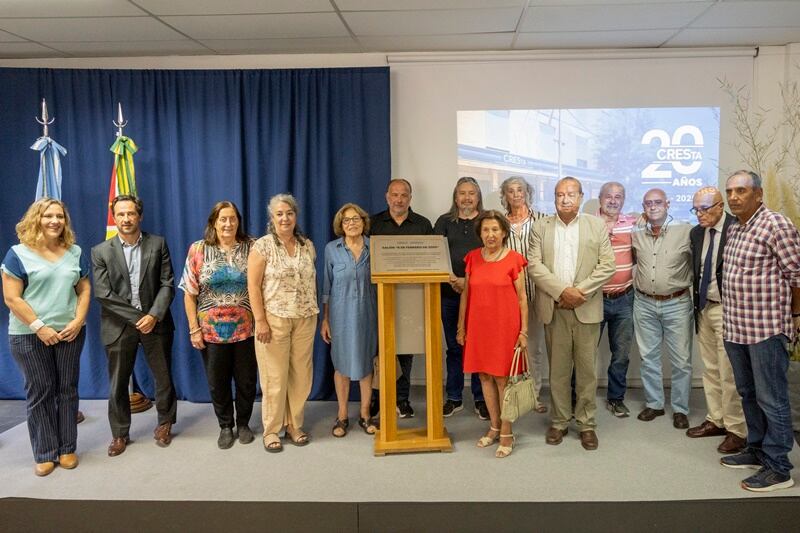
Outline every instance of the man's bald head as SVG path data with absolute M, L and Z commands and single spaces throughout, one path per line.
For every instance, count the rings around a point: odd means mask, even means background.
M 693 198 L 693 211 L 696 215 L 700 225 L 707 228 L 716 226 L 724 213 L 724 205 L 723 198 L 720 191 L 716 187 L 708 186 L 700 189 L 696 192 Z

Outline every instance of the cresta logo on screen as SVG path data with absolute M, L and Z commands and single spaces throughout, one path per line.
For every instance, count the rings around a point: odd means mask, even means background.
M 655 160 L 642 170 L 641 177 L 651 183 L 668 184 L 674 186 L 703 186 L 702 180 L 698 177 L 690 177 L 701 169 L 703 160 L 702 151 L 704 147 L 703 134 L 698 127 L 691 125 L 682 125 L 676 129 L 671 136 L 664 129 L 651 129 L 643 134 L 641 144 L 650 145 L 654 139 L 659 142 L 659 146 L 655 153 Z

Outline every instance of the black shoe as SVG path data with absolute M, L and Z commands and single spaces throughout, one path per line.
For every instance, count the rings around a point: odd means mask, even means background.
M 369 408 L 370 417 L 373 418 L 377 416 L 379 412 L 380 407 L 379 398 L 377 391 L 373 390 Z
M 445 403 L 443 409 L 443 417 L 449 417 L 459 411 L 463 410 L 463 402 L 449 399 Z
M 741 487 L 747 490 L 755 492 L 768 492 L 793 487 L 794 481 L 789 474 L 782 474 L 770 469 L 766 467 L 762 467 L 759 472 L 745 479 L 741 483 Z
M 607 407 L 615 417 L 620 418 L 625 418 L 630 416 L 630 412 L 627 406 L 625 405 L 623 400 L 607 400 Z
M 399 418 L 410 418 L 414 417 L 414 411 L 410 404 L 408 400 L 402 400 L 397 403 L 397 411 Z
M 218 447 L 221 449 L 228 449 L 232 447 L 235 441 L 234 434 L 232 428 L 227 427 L 221 428 L 217 443 Z
M 641 411 L 637 417 L 639 420 L 648 422 L 653 420 L 659 416 L 663 416 L 665 413 L 664 409 L 654 409 L 647 407 Z
M 254 434 L 247 424 L 238 426 L 238 439 L 241 444 L 248 444 L 254 441 Z
M 750 448 L 746 448 L 738 454 L 725 456 L 720 459 L 720 464 L 729 468 L 738 469 L 752 469 L 759 470 L 763 466 L 755 453 Z
M 475 401 L 474 411 L 480 420 L 489 420 L 490 416 L 489 415 L 488 409 L 486 405 L 486 402 L 482 400 L 477 400 L 479 401 Z

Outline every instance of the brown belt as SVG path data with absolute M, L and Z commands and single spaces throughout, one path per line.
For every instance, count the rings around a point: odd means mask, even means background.
M 688 288 L 683 289 L 668 295 L 654 295 L 648 294 L 638 289 L 636 289 L 638 293 L 645 296 L 658 301 L 664 301 L 669 300 L 683 296 L 684 294 L 688 292 Z
M 633 286 L 629 286 L 627 289 L 621 292 L 615 293 L 604 293 L 603 296 L 606 299 L 612 300 L 617 299 L 624 296 L 628 294 L 633 290 Z
M 714 304 L 721 305 L 721 303 L 720 301 L 710 300 L 712 299 L 708 299 L 706 300 L 707 304 Z

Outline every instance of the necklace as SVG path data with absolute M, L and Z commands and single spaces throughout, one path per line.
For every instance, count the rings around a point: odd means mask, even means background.
M 487 256 L 486 248 L 484 247 L 482 251 L 482 256 L 485 262 L 494 262 L 498 261 L 504 250 L 503 246 L 496 252 L 492 253 L 492 254 Z

